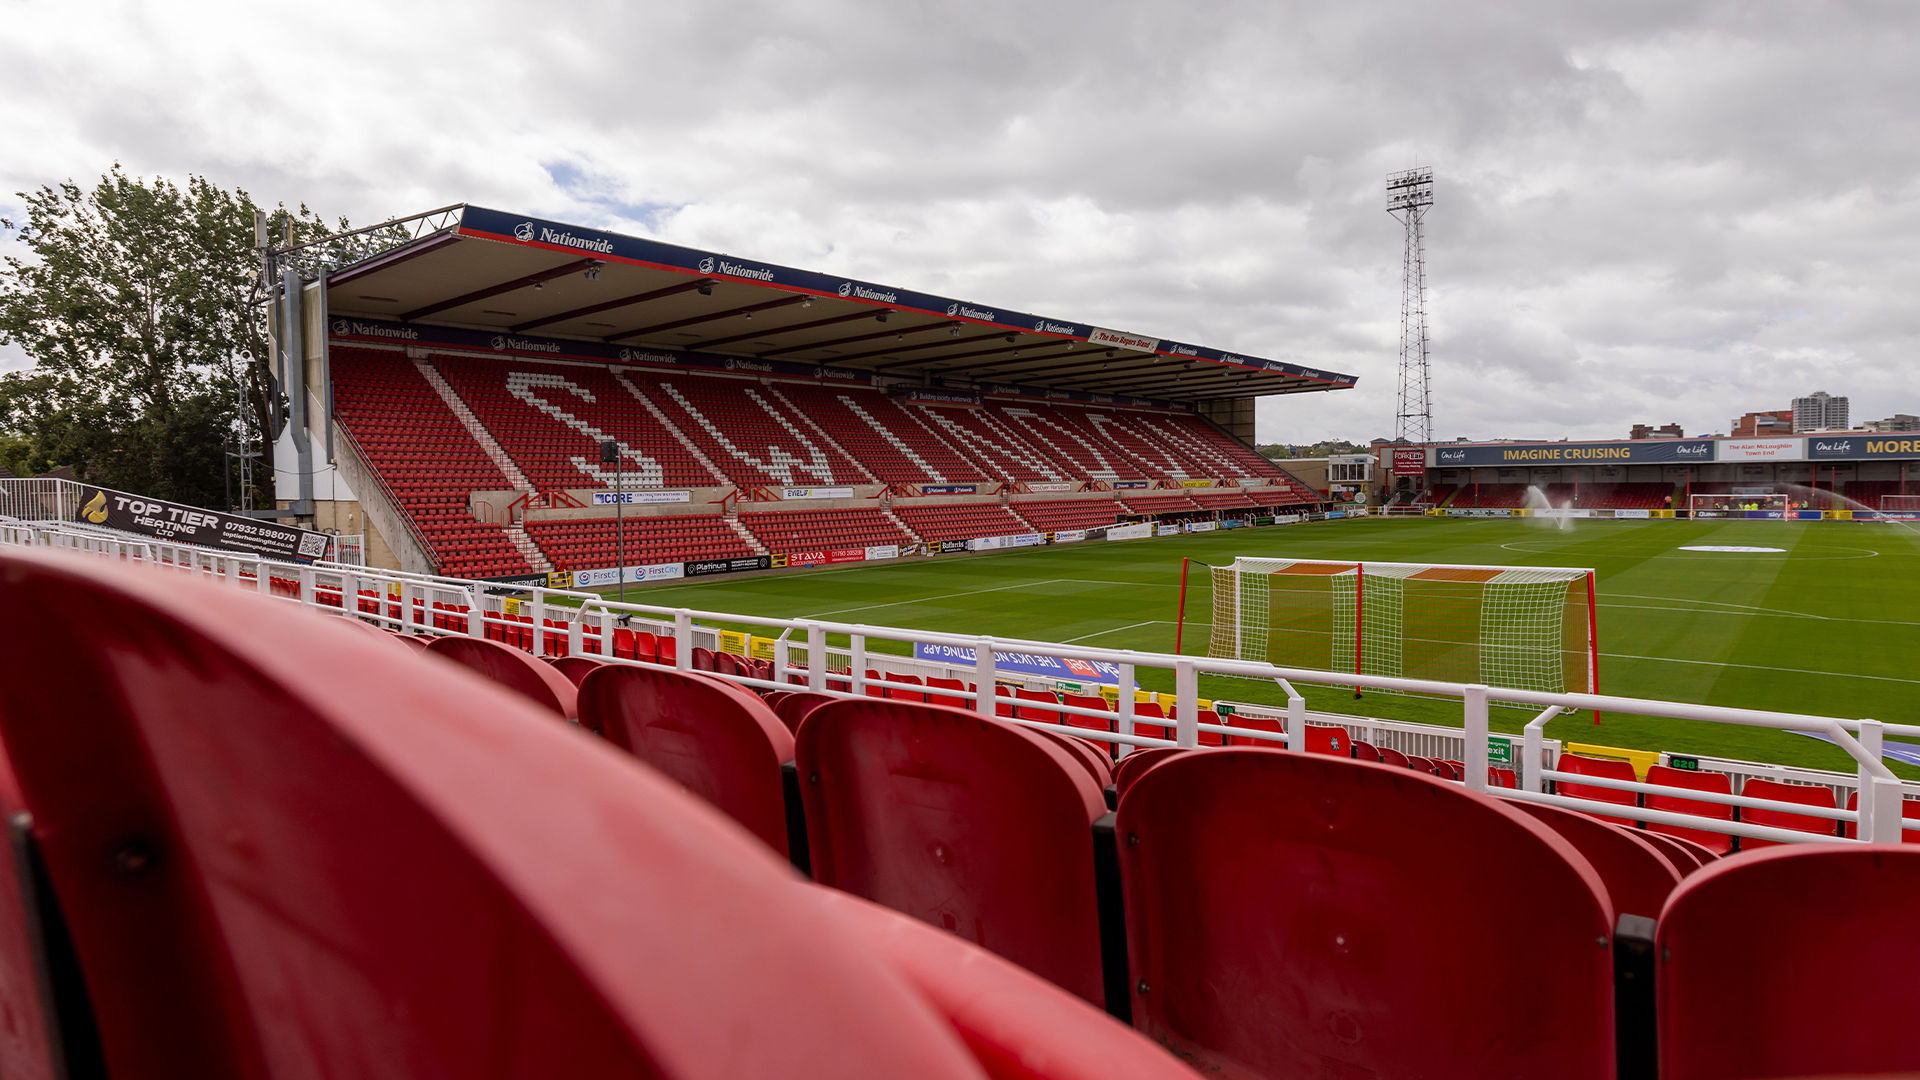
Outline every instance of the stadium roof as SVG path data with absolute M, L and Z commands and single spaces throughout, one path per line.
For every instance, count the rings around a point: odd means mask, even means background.
M 533 334 L 627 347 L 684 350 L 855 370 L 977 390 L 1000 382 L 1083 393 L 1140 395 L 1180 402 L 1341 389 L 1355 385 L 1354 376 L 835 276 L 471 206 L 460 206 L 438 219 L 438 229 L 329 275 L 329 312 L 514 335 Z

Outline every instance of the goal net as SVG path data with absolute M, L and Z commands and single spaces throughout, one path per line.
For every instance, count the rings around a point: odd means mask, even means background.
M 1208 656 L 1266 662 L 1283 667 L 1488 685 L 1545 692 L 1594 692 L 1597 688 L 1597 649 L 1593 573 L 1590 569 L 1360 562 L 1240 557 L 1229 566 L 1211 567 L 1213 606 Z
M 1887 494 L 1880 497 L 1879 509 L 1884 512 L 1901 513 L 1920 513 L 1920 495 L 1902 494 Z
M 1690 518 L 1739 518 L 1743 517 L 1784 518 L 1790 502 L 1788 495 L 1776 493 L 1751 494 L 1724 493 L 1720 494 L 1692 494 L 1689 501 Z

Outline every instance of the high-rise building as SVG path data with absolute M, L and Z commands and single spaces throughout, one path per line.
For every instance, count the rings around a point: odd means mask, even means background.
M 1670 423 L 1657 428 L 1644 424 L 1637 424 L 1633 425 L 1629 436 L 1630 440 L 1661 438 L 1684 438 L 1684 430 L 1676 423 Z
M 1732 422 L 1731 436 L 1738 436 L 1759 437 L 1790 434 L 1794 429 L 1793 420 L 1794 413 L 1790 410 L 1751 412 Z
M 1865 422 L 1862 426 L 1863 430 L 1876 433 L 1899 432 L 1913 432 L 1920 431 L 1920 416 L 1909 414 L 1897 414 L 1885 419 Z
M 1845 397 L 1834 397 L 1823 391 L 1817 391 L 1809 396 L 1793 399 L 1793 432 L 1828 431 L 1850 430 L 1849 409 L 1849 399 Z

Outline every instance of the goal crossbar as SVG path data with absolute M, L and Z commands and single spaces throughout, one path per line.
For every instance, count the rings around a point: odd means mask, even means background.
M 1210 569 L 1214 611 L 1207 655 L 1331 671 L 1451 680 L 1550 692 L 1598 692 L 1598 650 L 1594 571 L 1588 568 L 1247 557 Z

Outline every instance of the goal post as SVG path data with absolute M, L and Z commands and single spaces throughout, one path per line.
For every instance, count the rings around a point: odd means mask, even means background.
M 1707 494 L 1693 494 L 1689 496 L 1689 516 L 1696 519 L 1717 518 L 1748 518 L 1785 520 L 1791 507 L 1789 495 L 1771 492 L 1750 494 L 1729 493 Z
M 1597 692 L 1598 650 L 1593 570 L 1576 568 L 1480 566 L 1240 557 L 1230 565 L 1210 567 L 1213 607 L 1208 656 L 1266 662 L 1282 667 L 1486 685 L 1544 692 Z
M 1887 513 L 1920 514 L 1920 495 L 1908 494 L 1888 494 L 1880 496 L 1879 511 Z

